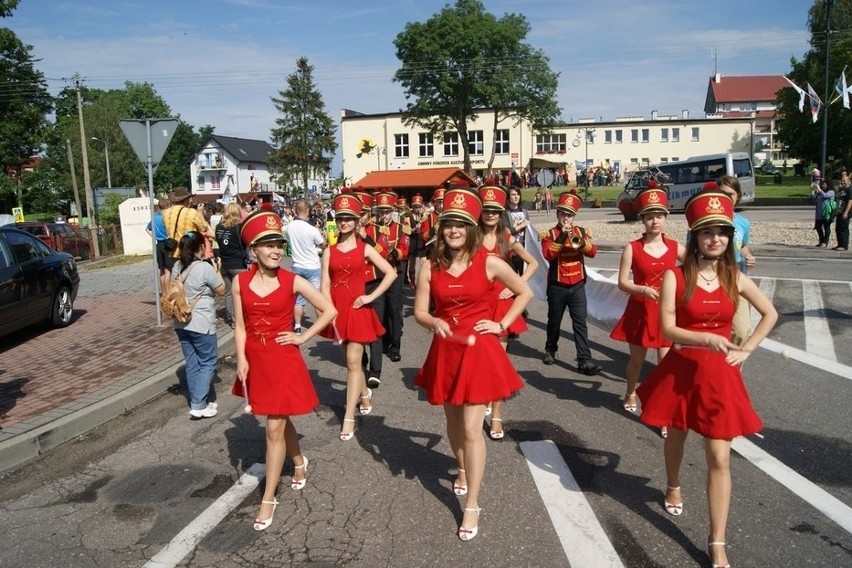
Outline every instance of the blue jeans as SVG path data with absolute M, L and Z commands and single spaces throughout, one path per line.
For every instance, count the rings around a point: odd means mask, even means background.
M 218 351 L 217 334 L 204 334 L 182 329 L 175 329 L 185 360 L 185 367 L 190 406 L 191 410 L 200 410 L 206 408 L 209 398 L 216 398 L 212 386 L 213 375 L 216 369 Z
M 321 277 L 322 273 L 321 269 L 311 269 L 299 267 L 293 267 L 292 269 L 293 273 L 309 281 L 315 288 L 320 289 Z M 306 299 L 302 295 L 297 295 L 296 300 L 296 304 L 303 307 L 307 305 Z

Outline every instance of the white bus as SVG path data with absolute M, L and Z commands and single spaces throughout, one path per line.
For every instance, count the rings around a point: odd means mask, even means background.
M 715 181 L 725 174 L 738 178 L 742 192 L 741 205 L 753 202 L 755 197 L 755 180 L 750 158 L 746 151 L 699 156 L 676 162 L 663 163 L 648 167 L 639 168 L 630 176 L 625 185 L 625 190 L 617 197 L 617 203 L 626 220 L 636 220 L 636 212 L 633 207 L 633 199 L 642 189 L 646 189 L 651 178 L 667 189 L 669 211 L 682 211 L 688 198 L 700 191 L 707 181 Z

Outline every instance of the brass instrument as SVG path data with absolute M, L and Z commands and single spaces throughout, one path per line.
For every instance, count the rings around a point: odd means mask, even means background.
M 570 245 L 572 249 L 578 250 L 584 247 L 584 239 L 580 236 L 576 235 L 572 235 L 570 239 Z

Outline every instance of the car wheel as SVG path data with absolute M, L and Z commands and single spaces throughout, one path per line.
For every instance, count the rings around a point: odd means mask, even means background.
M 58 289 L 54 299 L 51 317 L 51 324 L 55 327 L 63 327 L 67 326 L 71 323 L 73 311 L 73 301 L 71 292 L 68 287 L 63 285 Z
M 90 252 L 88 247 L 81 249 L 81 252 L 80 259 L 84 261 L 90 259 Z

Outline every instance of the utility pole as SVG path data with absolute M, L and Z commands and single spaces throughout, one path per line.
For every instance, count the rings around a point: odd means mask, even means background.
M 831 10 L 835 0 L 824 0 L 825 12 L 825 59 L 824 80 L 823 117 L 821 147 L 821 159 L 820 166 L 822 175 L 822 179 L 831 179 L 826 169 L 827 143 L 828 116 L 829 100 L 830 93 L 829 88 L 829 70 L 830 48 L 830 20 Z
M 75 73 L 73 77 L 75 82 L 76 90 L 78 116 L 80 132 L 82 165 L 83 171 L 84 188 L 87 204 L 87 216 L 89 220 L 89 226 L 94 256 L 96 258 L 100 257 L 98 237 L 97 224 L 95 217 L 94 201 L 90 178 L 87 150 L 87 145 L 82 108 L 81 87 L 81 79 L 79 73 Z
M 72 186 L 78 220 L 78 227 L 82 229 L 82 211 L 80 198 L 78 188 L 72 150 L 70 139 L 66 139 L 67 154 L 70 167 Z

